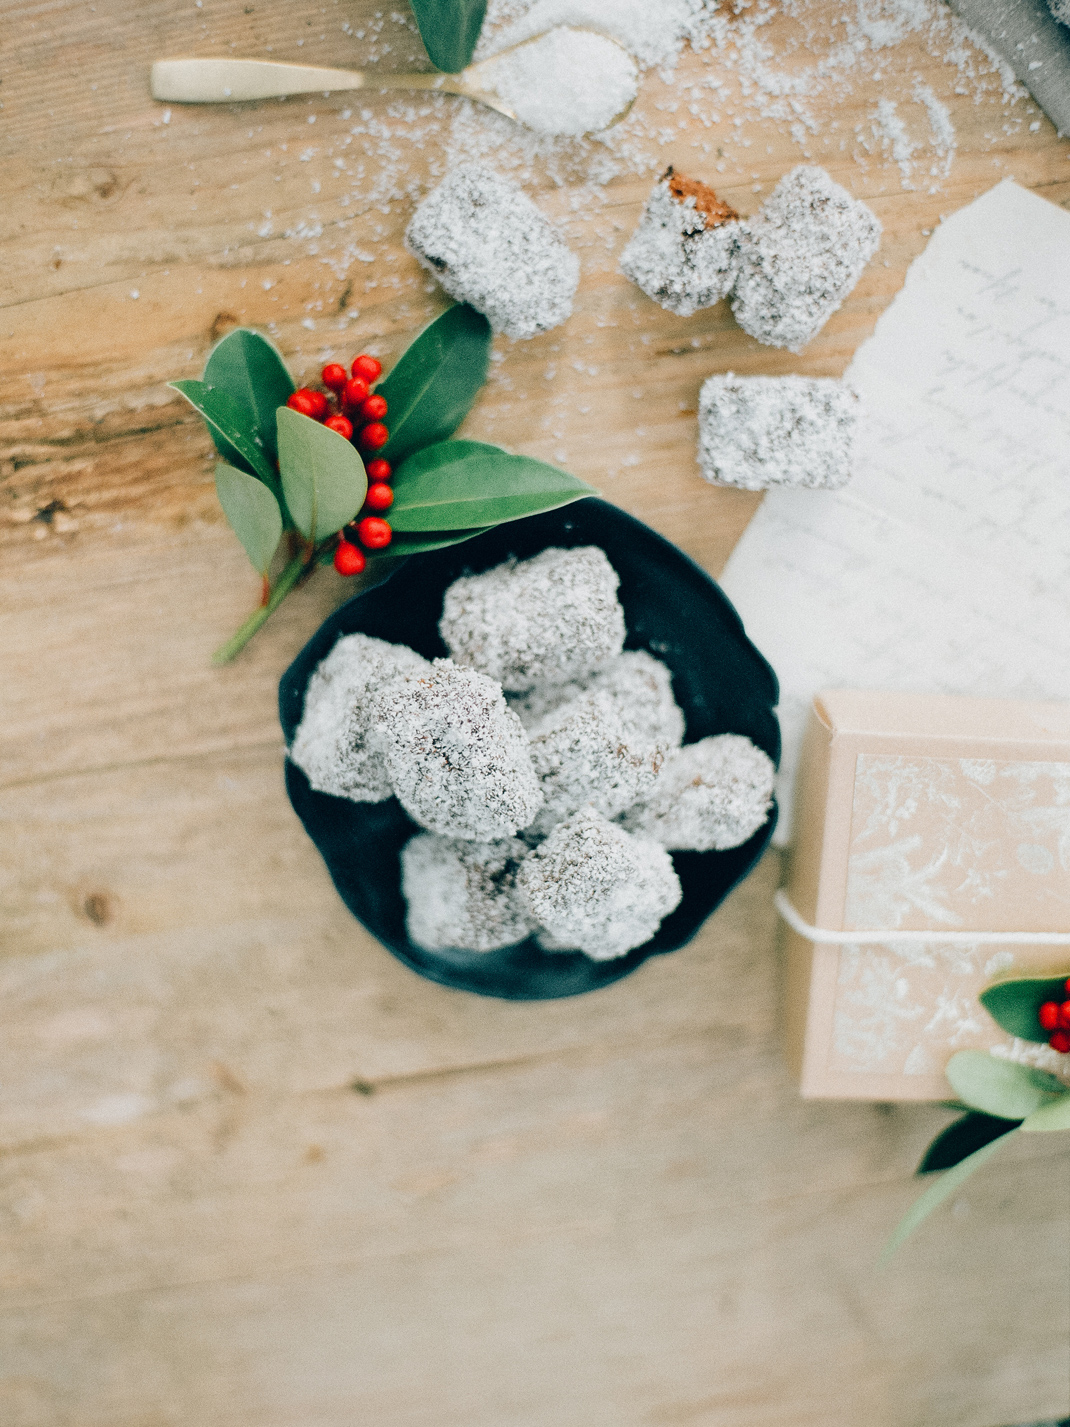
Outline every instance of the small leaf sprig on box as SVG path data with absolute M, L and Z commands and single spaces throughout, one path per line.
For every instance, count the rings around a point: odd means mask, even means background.
M 341 575 L 366 573 L 366 587 L 386 578 L 402 559 L 466 540 L 499 524 L 558 507 L 596 491 L 557 467 L 480 442 L 449 439 L 470 410 L 487 376 L 492 332 L 485 317 L 464 303 L 446 310 L 419 335 L 372 395 L 369 384 L 381 374 L 380 363 L 364 354 L 354 360 L 352 377 L 336 362 L 323 368 L 323 381 L 340 408 L 333 414 L 328 393 L 296 386 L 276 348 L 256 331 L 240 328 L 224 337 L 210 353 L 202 379 L 171 383 L 204 418 L 219 455 L 215 486 L 224 512 L 264 583 L 261 605 L 213 658 L 219 665 L 233 658 L 314 566 L 332 561 Z M 286 557 L 273 582 L 268 574 L 281 548 Z
M 950 1107 L 966 1111 L 931 1142 L 917 1170 L 918 1175 L 946 1171 L 914 1204 L 894 1231 L 882 1257 L 887 1260 L 920 1223 L 1015 1133 L 1070 1130 L 1070 1085 L 1054 1075 L 983 1051 L 964 1050 L 951 1057 L 945 1074 L 958 1098 Z M 998 1025 L 1021 1041 L 1046 1043 L 1061 1054 L 1070 1053 L 1070 976 L 1013 978 L 993 983 L 978 998 Z

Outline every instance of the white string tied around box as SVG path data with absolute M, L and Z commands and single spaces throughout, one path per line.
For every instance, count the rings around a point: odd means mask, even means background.
M 774 894 L 775 907 L 782 918 L 796 932 L 813 943 L 835 945 L 920 944 L 937 942 L 955 945 L 998 944 L 1066 945 L 1070 947 L 1070 932 L 1023 932 L 914 930 L 898 931 L 893 929 L 883 930 L 836 931 L 813 926 L 800 915 L 782 888 Z

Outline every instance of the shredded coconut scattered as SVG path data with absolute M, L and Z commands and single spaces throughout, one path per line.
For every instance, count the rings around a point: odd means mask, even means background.
M 707 379 L 700 392 L 698 459 L 703 476 L 711 482 L 755 491 L 779 484 L 832 490 L 844 486 L 851 474 L 852 447 L 857 423 L 858 394 L 840 380 L 794 376 L 770 377 L 739 377 L 730 372 Z
M 762 343 L 801 351 L 848 295 L 879 245 L 881 226 L 874 213 L 817 167 L 799 165 L 781 180 L 756 217 L 741 223 L 739 265 L 732 301 L 733 312 L 742 329 Z
M 651 192 L 637 228 L 620 259 L 620 270 L 640 287 L 644 293 L 674 313 L 686 317 L 721 300 L 732 287 L 736 273 L 738 215 L 704 185 L 692 182 L 685 191 L 671 168 Z
M 306 774 L 313 789 L 357 801 L 378 802 L 390 797 L 392 789 L 380 752 L 369 746 L 367 737 L 381 692 L 399 675 L 418 674 L 429 668 L 427 661 L 406 646 L 394 645 L 359 633 L 342 637 L 315 669 L 307 687 L 303 715 L 288 756 Z
M 558 26 L 538 38 L 525 43 L 488 64 L 487 77 L 499 95 L 523 123 L 543 133 L 576 136 L 605 129 L 635 100 L 640 76 L 635 61 L 619 44 L 601 34 Z
M 610 960 L 648 941 L 667 914 L 677 906 L 683 893 L 667 852 L 645 838 L 634 837 L 593 810 L 583 809 L 559 825 L 521 864 L 516 883 L 533 916 L 560 947 L 578 948 L 594 960 Z
M 443 835 L 491 841 L 511 836 L 532 822 L 544 799 L 533 768 L 528 737 L 515 713 L 507 708 L 499 683 L 473 670 L 460 668 L 449 659 L 438 659 L 425 673 L 394 680 L 379 699 L 372 741 L 382 752 L 391 784 L 402 806 L 420 826 Z
M 624 614 L 615 596 L 620 579 L 601 549 L 592 546 L 570 549 L 550 548 L 523 562 L 510 560 L 480 575 L 459 578 L 446 590 L 439 630 L 454 660 L 497 679 L 509 691 L 522 692 L 541 682 L 562 683 L 584 677 L 621 651 L 625 633 Z
M 408 904 L 407 929 L 411 941 L 428 950 L 437 951 L 449 948 L 486 952 L 514 944 L 529 936 L 534 926 L 516 891 L 516 874 L 520 861 L 529 851 L 526 844 L 513 838 L 495 842 L 473 842 L 426 833 L 413 837 L 401 852 L 402 890 Z
M 469 303 L 486 315 L 493 329 L 515 338 L 529 338 L 568 319 L 579 278 L 579 261 L 545 217 L 516 184 L 483 165 L 472 162 L 454 170 L 417 208 L 404 234 L 407 247 L 453 297 Z
M 630 831 L 653 838 L 668 849 L 705 851 L 726 850 L 746 842 L 765 822 L 770 808 L 775 770 L 771 759 L 743 735 L 726 734 L 707 738 L 669 754 L 649 801 L 628 811 L 620 821 Z

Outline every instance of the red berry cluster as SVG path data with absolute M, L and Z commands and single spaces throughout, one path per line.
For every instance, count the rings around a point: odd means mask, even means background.
M 1045 1002 L 1039 1007 L 1038 1018 L 1043 1031 L 1050 1032 L 1048 1045 L 1060 1053 L 1070 1053 L 1070 999 L 1060 1003 L 1053 1001 Z M 1070 997 L 1070 978 L 1064 988 Z
M 388 509 L 395 498 L 388 482 L 393 472 L 390 463 L 374 454 L 385 446 L 389 438 L 388 428 L 383 423 L 388 407 L 385 397 L 371 392 L 371 386 L 382 374 L 381 362 L 367 354 L 360 354 L 353 361 L 348 373 L 341 363 L 329 363 L 321 370 L 322 383 L 337 401 L 337 410 L 332 411 L 330 399 L 324 392 L 306 388 L 297 389 L 288 400 L 288 406 L 322 423 L 356 445 L 364 457 L 369 483 L 362 511 L 340 536 L 334 555 L 335 569 L 344 576 L 358 575 L 365 568 L 366 558 L 363 550 L 379 551 L 390 544 L 393 535 L 389 523 L 377 514 Z

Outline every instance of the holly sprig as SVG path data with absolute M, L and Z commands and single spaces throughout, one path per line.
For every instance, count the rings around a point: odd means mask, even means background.
M 238 329 L 224 337 L 210 353 L 202 379 L 170 383 L 203 417 L 221 460 L 216 466 L 216 489 L 223 511 L 264 583 L 261 605 L 212 657 L 218 665 L 232 660 L 284 599 L 317 566 L 335 557 L 342 533 L 364 506 L 369 481 L 361 455 L 346 436 L 287 405 L 297 388 L 278 350 L 252 329 Z M 497 525 L 560 506 L 595 492 L 594 488 L 558 468 L 487 443 L 450 439 L 472 406 L 487 376 L 492 333 L 485 317 L 463 303 L 447 309 L 418 336 L 378 386 L 390 412 L 389 439 L 377 454 L 394 467 L 389 527 L 382 522 L 389 545 L 368 559 L 363 587 L 380 583 L 406 558 L 469 539 Z
M 911 1233 L 977 1169 L 1016 1133 L 1070 1131 L 1070 1085 L 1046 1072 L 978 1050 L 964 1050 L 951 1057 L 945 1072 L 957 1099 L 948 1106 L 966 1113 L 944 1129 L 928 1146 L 916 1174 L 944 1173 L 921 1195 L 897 1226 L 883 1253 L 882 1262 L 890 1258 Z M 980 994 L 981 1003 L 1000 1027 L 1020 1040 L 1052 1043 L 1049 1007 L 1055 1008 L 1070 1031 L 1070 978 L 1064 976 L 1012 978 L 995 983 Z

